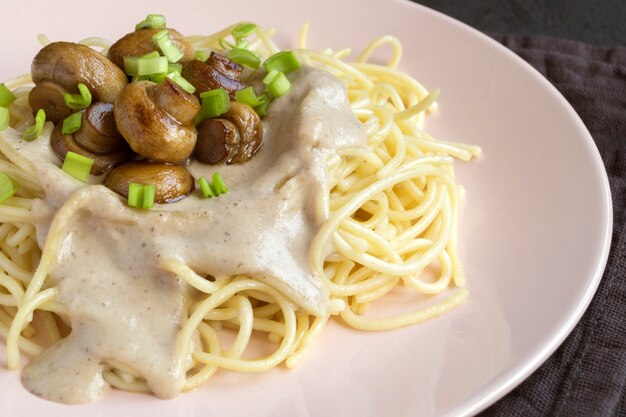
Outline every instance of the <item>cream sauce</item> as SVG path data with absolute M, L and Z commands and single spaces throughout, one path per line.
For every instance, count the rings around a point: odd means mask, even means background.
M 183 386 L 190 347 L 184 346 L 177 338 L 187 316 L 187 284 L 160 268 L 160 262 L 168 257 L 178 259 L 198 272 L 220 278 L 243 273 L 266 282 L 284 293 L 298 306 L 316 315 L 326 314 L 329 301 L 328 291 L 312 268 L 309 258 L 311 241 L 327 217 L 325 198 L 328 192 L 329 176 L 325 162 L 328 154 L 344 147 L 365 145 L 365 131 L 352 112 L 342 82 L 324 71 L 305 66 L 290 75 L 292 88 L 288 94 L 274 101 L 264 121 L 264 142 L 257 155 L 244 164 L 214 167 L 196 162 L 190 164 L 189 169 L 196 179 L 204 175 L 208 180 L 217 169 L 230 189 L 230 193 L 208 200 L 198 197 L 197 193 L 176 203 L 161 205 L 150 211 L 130 209 L 119 195 L 100 185 L 102 178 L 91 178 L 92 186 L 85 186 L 59 170 L 60 162 L 49 147 L 49 138 L 23 143 L 16 134 L 6 133 L 0 142 L 0 150 L 17 163 L 35 171 L 46 192 L 46 198 L 35 205 L 39 243 L 59 238 L 59 246 L 52 248 L 57 260 L 50 272 L 50 281 L 59 287 L 58 300 L 67 307 L 72 326 L 71 334 L 32 360 L 22 373 L 22 381 L 27 388 L 43 398 L 66 403 L 94 402 L 109 389 L 101 374 L 110 359 L 126 364 L 144 377 L 157 397 L 168 398 L 178 395 Z

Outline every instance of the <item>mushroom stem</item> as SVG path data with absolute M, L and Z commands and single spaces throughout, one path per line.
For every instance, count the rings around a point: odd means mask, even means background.
M 37 85 L 30 91 L 28 101 L 34 115 L 39 109 L 43 109 L 46 113 L 46 118 L 56 124 L 70 115 L 72 111 L 66 104 L 64 98 L 64 94 L 67 93 L 67 90 L 55 82 L 45 81 Z
M 83 113 L 81 127 L 73 136 L 77 143 L 85 149 L 96 154 L 102 155 L 110 153 L 120 148 L 125 145 L 125 141 L 119 133 L 115 124 L 113 112 L 113 105 L 109 103 L 100 102 L 92 105 Z

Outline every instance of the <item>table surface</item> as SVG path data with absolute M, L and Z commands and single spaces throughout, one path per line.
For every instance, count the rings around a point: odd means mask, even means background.
M 457 19 L 484 32 L 489 32 L 526 35 L 543 35 L 577 40 L 601 46 L 626 46 L 626 0 L 570 0 L 562 1 L 528 0 L 421 0 L 416 2 L 427 6 Z

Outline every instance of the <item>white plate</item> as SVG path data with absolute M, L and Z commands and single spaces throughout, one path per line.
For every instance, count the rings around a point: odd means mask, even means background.
M 53 40 L 74 40 L 93 35 L 116 39 L 129 30 L 148 13 L 165 13 L 171 26 L 186 34 L 209 33 L 235 21 L 250 20 L 279 29 L 278 43 L 285 48 L 294 46 L 300 23 L 311 22 L 310 46 L 315 48 L 351 46 L 357 51 L 379 34 L 397 35 L 406 46 L 402 67 L 428 86 L 441 88 L 440 111 L 427 119 L 427 130 L 437 137 L 482 145 L 484 156 L 471 164 L 458 163 L 458 179 L 468 191 L 461 224 L 461 248 L 471 296 L 462 307 L 442 318 L 402 330 L 371 334 L 359 333 L 335 324 L 329 326 L 302 366 L 294 370 L 279 369 L 259 376 L 224 372 L 203 388 L 167 402 L 148 396 L 116 392 L 97 404 L 70 407 L 42 401 L 22 389 L 17 372 L 0 371 L 0 415 L 31 414 L 51 416 L 148 415 L 188 416 L 197 415 L 311 416 L 456 415 L 478 412 L 509 391 L 542 363 L 567 335 L 586 308 L 599 282 L 609 250 L 612 220 L 610 193 L 603 164 L 588 132 L 567 102 L 547 81 L 516 56 L 478 32 L 443 15 L 405 1 L 324 0 L 301 3 L 286 0 L 268 2 L 195 0 L 161 1 L 101 1 L 3 1 L 0 80 L 26 72 L 37 49 L 36 33 L 45 33 Z

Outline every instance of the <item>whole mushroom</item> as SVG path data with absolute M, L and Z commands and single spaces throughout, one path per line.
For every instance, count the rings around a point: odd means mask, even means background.
M 94 102 L 102 101 L 109 103 L 113 103 L 120 92 L 128 83 L 126 75 L 108 59 L 92 49 L 84 45 L 68 42 L 53 42 L 41 49 L 33 60 L 31 67 L 31 75 L 35 86 L 29 94 L 29 103 L 34 112 L 40 109 L 44 109 L 48 120 L 57 123 L 70 115 L 72 111 L 65 103 L 63 95 L 67 93 L 78 93 L 78 83 L 83 83 L 89 88 Z
M 115 122 L 119 131 L 133 150 L 148 160 L 160 162 L 178 163 L 189 157 L 193 150 L 196 143 L 197 135 L 194 123 L 194 117 L 201 107 L 198 101 L 192 94 L 188 93 L 167 77 L 161 84 L 156 84 L 149 81 L 139 81 L 127 85 L 120 94 L 114 105 Z
M 231 98 L 235 98 L 235 93 L 240 90 L 247 87 L 249 85 L 241 80 L 240 77 L 243 67 L 226 57 L 211 51 L 210 57 L 204 62 L 199 60 L 192 60 L 184 64 L 181 73 L 182 76 L 196 88 L 195 96 L 200 97 L 200 93 L 219 88 L 224 88 L 229 94 Z
M 158 50 L 157 45 L 152 41 L 152 37 L 157 33 L 164 29 L 152 28 L 145 28 L 129 33 L 114 43 L 110 48 L 107 55 L 110 60 L 122 70 L 124 67 L 124 57 L 139 57 L 154 51 Z M 183 63 L 193 59 L 195 55 L 193 48 L 184 38 L 184 36 L 174 29 L 167 29 L 174 45 L 181 49 L 184 55 L 180 62 Z
M 128 190 L 130 183 L 147 184 L 155 185 L 155 203 L 168 203 L 176 201 L 190 194 L 194 188 L 194 180 L 192 176 L 183 166 L 164 163 L 160 163 L 143 161 L 130 161 L 115 168 L 108 174 L 104 182 L 104 185 L 125 197 L 128 197 Z
M 81 125 L 80 129 L 72 134 L 62 134 L 62 123 L 57 124 L 51 135 L 51 145 L 58 157 L 64 160 L 68 151 L 74 152 L 94 160 L 90 173 L 94 175 L 100 175 L 117 165 L 128 160 L 132 157 L 132 153 L 124 140 L 116 129 L 113 116 L 113 104 L 100 102 L 92 105 L 82 113 Z
M 228 111 L 217 119 L 208 119 L 201 122 L 198 126 L 198 136 L 195 151 L 195 156 L 199 161 L 209 164 L 225 163 L 230 164 L 242 163 L 250 159 L 258 150 L 263 140 L 261 120 L 258 115 L 250 106 L 237 102 L 231 102 Z

